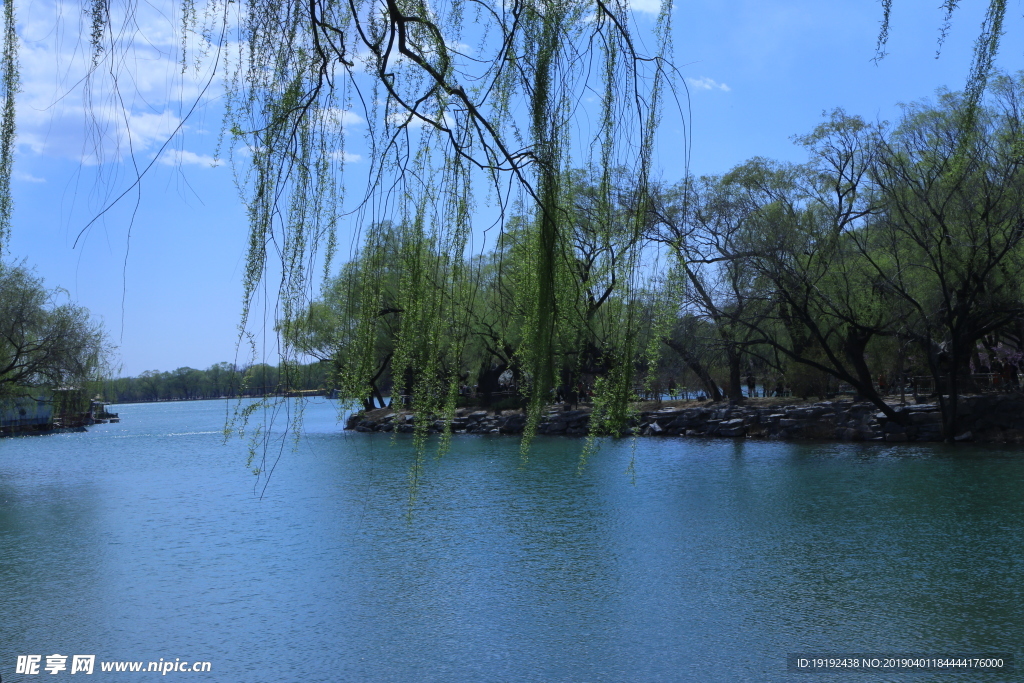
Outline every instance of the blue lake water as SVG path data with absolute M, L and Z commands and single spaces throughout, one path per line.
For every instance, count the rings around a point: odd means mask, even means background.
M 605 442 L 580 470 L 581 440 L 539 438 L 525 464 L 516 438 L 459 436 L 441 459 L 428 452 L 418 487 L 410 488 L 411 439 L 340 432 L 334 405 L 325 400 L 307 406 L 303 434 L 282 444 L 273 432 L 267 455 L 276 468 L 266 488 L 246 469 L 247 443 L 223 438 L 225 402 L 119 405 L 122 422 L 81 433 L 0 440 L 0 676 L 4 681 L 77 680 L 80 674 L 15 674 L 17 655 L 96 654 L 96 660 L 210 661 L 210 673 L 95 673 L 85 681 L 202 680 L 224 682 L 303 681 L 1024 681 L 1021 667 L 1003 674 L 855 673 L 811 674 L 787 672 L 787 653 L 896 654 L 1024 653 L 1024 452 L 1015 448 L 776 443 L 747 440 L 643 439 Z

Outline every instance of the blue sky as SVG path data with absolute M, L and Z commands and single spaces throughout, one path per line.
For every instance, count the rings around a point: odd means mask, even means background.
M 198 96 L 209 74 L 182 76 L 173 51 L 179 40 L 167 30 L 145 26 L 153 52 L 133 65 L 121 91 L 131 113 L 128 122 L 111 115 L 99 122 L 103 137 L 86 138 L 82 89 L 75 86 L 83 48 L 72 38 L 54 32 L 55 5 L 38 0 L 19 6 L 24 91 L 19 110 L 19 143 L 12 191 L 16 202 L 13 229 L 3 257 L 33 265 L 49 286 L 65 288 L 69 297 L 105 320 L 125 375 L 188 366 L 201 368 L 236 357 L 247 224 L 229 164 L 210 167 L 221 119 L 218 82 L 211 84 L 194 116 L 186 120 L 180 104 Z M 812 130 L 824 111 L 840 107 L 869 119 L 892 120 L 899 115 L 898 103 L 930 97 L 942 85 L 957 90 L 965 81 L 985 2 L 966 3 L 956 14 L 939 59 L 935 58 L 943 15 L 937 1 L 895 0 L 887 58 L 872 62 L 882 9 L 877 0 L 722 0 L 678 3 L 674 13 L 675 60 L 687 82 L 690 96 L 691 171 L 700 174 L 721 173 L 755 155 L 800 161 L 803 153 L 789 138 Z M 683 176 L 683 141 L 678 120 L 668 116 L 659 138 L 656 162 L 661 178 L 672 182 Z M 998 67 L 1008 71 L 1024 68 L 1024 21 L 1020 4 L 1012 2 Z M 124 152 L 129 141 L 136 153 L 134 163 L 154 165 L 141 186 L 83 231 L 90 219 L 131 184 L 133 160 Z M 252 329 L 259 349 L 272 347 L 271 323 L 259 315 Z M 362 164 L 358 118 L 349 122 L 354 178 Z M 654 23 L 647 0 L 633 0 L 640 28 Z M 160 156 L 155 156 L 163 140 L 181 125 L 181 133 Z M 343 226 L 339 244 L 347 245 L 351 226 Z M 94 101 L 112 96 L 112 91 L 96 89 Z

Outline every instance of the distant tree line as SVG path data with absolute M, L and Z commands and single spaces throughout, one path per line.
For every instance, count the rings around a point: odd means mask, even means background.
M 324 391 L 330 385 L 329 366 L 323 363 L 273 365 L 261 363 L 242 366 L 222 361 L 202 370 L 185 366 L 172 371 L 146 371 L 134 377 L 122 377 L 102 382 L 101 394 L 106 402 L 117 403 L 251 397 L 258 398 L 283 395 L 296 392 Z
M 464 260 L 415 223 L 382 221 L 370 225 L 363 248 L 325 287 L 321 296 L 277 328 L 291 354 L 318 362 L 239 366 L 221 362 L 201 371 L 187 367 L 106 382 L 104 398 L 119 402 L 281 395 L 296 391 L 335 390 L 372 410 L 395 401 L 443 413 L 469 399 L 482 404 L 593 400 L 605 427 L 625 419 L 628 399 L 686 391 L 713 399 L 743 400 L 748 385 L 810 397 L 848 390 L 900 421 L 887 395 L 894 387 L 933 394 L 941 404 L 947 439 L 955 436 L 958 396 L 985 388 L 974 379 L 980 374 L 993 375 L 1003 389 L 1016 387 L 1024 356 L 1024 81 L 1000 76 L 977 106 L 962 94 L 941 91 L 934 102 L 907 104 L 897 124 L 872 123 L 838 110 L 799 142 L 809 153 L 803 165 L 754 158 L 719 176 L 687 177 L 674 184 L 637 185 L 625 170 L 592 167 L 566 172 L 559 182 L 557 208 L 565 229 L 552 246 L 554 261 L 542 264 L 526 227 L 536 217 L 512 215 L 494 249 Z M 554 361 L 551 379 L 540 382 L 528 369 L 536 366 L 536 277 L 537 267 L 555 267 L 551 336 Z M 431 330 L 438 339 L 417 336 L 416 330 Z M 537 386 L 553 387 L 538 398 Z M 419 320 L 431 309 L 436 320 Z

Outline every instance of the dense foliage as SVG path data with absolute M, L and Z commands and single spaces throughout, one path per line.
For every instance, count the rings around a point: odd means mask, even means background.
M 613 432 L 624 416 L 601 402 L 609 395 L 631 399 L 648 391 L 667 393 L 669 386 L 695 388 L 708 397 L 742 400 L 748 375 L 763 387 L 823 397 L 845 387 L 900 420 L 884 393 L 891 386 L 938 394 L 951 438 L 959 393 L 983 388 L 969 376 L 1003 366 L 1015 368 L 1024 351 L 1024 297 L 1020 275 L 1024 262 L 1024 140 L 1020 110 L 1024 81 L 1000 76 L 964 124 L 969 102 L 963 94 L 940 92 L 936 102 L 909 104 L 898 124 L 871 124 L 838 110 L 799 142 L 807 148 L 809 161 L 798 166 L 754 158 L 722 176 L 685 179 L 675 185 L 644 187 L 624 171 L 572 171 L 559 179 L 565 246 L 558 251 L 562 269 L 555 297 L 563 323 L 550 341 L 554 379 L 543 400 L 591 395 L 609 418 L 602 427 Z M 370 290 L 361 274 L 370 254 L 348 263 L 319 300 L 297 316 L 284 334 L 298 350 L 333 361 L 337 378 L 369 408 L 384 404 L 385 393 L 415 398 L 418 393 L 474 384 L 486 400 L 502 383 L 527 396 L 538 391 L 533 379 L 529 276 L 539 265 L 517 232 L 531 222 L 526 215 L 510 219 L 506 237 L 493 252 L 458 264 L 467 272 L 466 295 L 451 313 L 467 324 L 468 335 L 444 355 L 429 357 L 433 344 L 418 345 L 413 363 L 398 358 L 411 307 L 403 298 L 402 277 L 411 272 L 425 283 L 417 291 L 443 290 L 440 270 L 412 267 L 419 255 L 435 248 L 406 225 L 374 224 L 366 249 L 379 261 Z M 647 268 L 658 276 L 640 287 L 624 281 Z M 372 334 L 356 335 L 360 325 L 372 325 Z
M 806 139 L 813 160 L 801 168 L 755 160 L 720 178 L 686 179 L 676 188 L 659 188 L 651 181 L 651 162 L 662 101 L 671 90 L 669 2 L 663 3 L 647 55 L 625 0 L 539 1 L 314 0 L 308 3 L 185 1 L 179 6 L 184 32 L 198 39 L 198 48 L 183 36 L 183 66 L 211 56 L 227 71 L 225 134 L 231 138 L 250 222 L 243 319 L 271 271 L 280 282 L 279 317 L 284 365 L 294 364 L 306 353 L 331 359 L 333 381 L 343 396 L 378 406 L 388 386 L 420 412 L 450 416 L 466 383 L 490 387 L 507 372 L 529 403 L 532 426 L 551 397 L 593 390 L 601 426 L 616 431 L 640 382 L 656 383 L 662 344 L 715 396 L 721 383 L 734 399 L 742 371 L 751 365 L 814 386 L 822 373 L 847 383 L 888 411 L 869 380 L 883 359 L 916 344 L 938 381 L 943 373 L 955 405 L 957 374 L 979 341 L 997 338 L 1016 318 L 1016 294 L 1003 277 L 1018 252 L 1011 197 L 991 196 L 995 188 L 1016 183 L 1016 129 L 1004 123 L 1006 112 L 981 105 L 1006 10 L 1005 0 L 990 0 L 965 96 L 909 115 L 901 128 L 889 131 L 840 115 Z M 365 120 L 371 172 L 356 213 L 361 231 L 353 257 L 317 303 L 310 303 L 317 257 L 329 274 L 343 205 L 346 120 Z M 132 34 L 135 4 L 114 12 L 105 0 L 87 0 L 84 25 L 96 74 L 121 74 Z M 5 118 L 0 129 L 0 234 L 8 224 L 14 99 L 18 85 L 13 3 L 7 1 L 1 82 Z M 497 208 L 487 220 L 500 236 L 493 251 L 470 258 L 468 246 L 485 204 Z M 932 155 L 913 138 L 918 134 L 946 142 Z M 891 1 L 884 0 L 879 52 L 884 49 Z M 963 254 L 973 248 L 987 255 L 979 261 Z M 280 255 L 280 273 L 268 263 L 274 252 Z M 944 2 L 948 20 L 959 3 Z M 712 376 L 727 367 L 725 383 Z
M 731 364 L 730 394 L 737 395 L 736 355 L 740 349 L 760 355 L 781 371 L 796 372 L 794 384 L 819 383 L 803 390 L 823 394 L 825 376 L 846 384 L 896 419 L 880 389 L 915 374 L 928 376 L 943 409 L 948 438 L 953 436 L 958 393 L 979 388 L 968 377 L 974 371 L 1010 364 L 1014 378 L 1022 347 L 1024 203 L 1024 167 L 1021 101 L 1024 85 L 1019 77 L 995 79 L 985 100 L 974 104 L 967 95 L 940 91 L 937 102 L 908 105 L 898 125 L 871 124 L 838 110 L 809 135 L 797 138 L 809 151 L 808 163 L 796 166 L 755 159 L 718 178 L 703 178 L 668 191 L 662 201 L 658 235 L 679 257 L 691 287 L 689 302 L 716 332 L 716 342 Z
M 494 273 L 514 300 L 494 330 L 502 345 L 518 334 L 515 364 L 529 379 L 532 425 L 557 380 L 557 359 L 566 340 L 582 341 L 575 303 L 570 198 L 575 190 L 566 180 L 573 165 L 592 160 L 596 169 L 594 231 L 609 230 L 616 210 L 610 169 L 625 165 L 642 186 L 647 182 L 666 74 L 670 9 L 667 2 L 653 30 L 655 53 L 641 55 L 629 5 L 624 1 L 516 2 L 352 2 L 254 3 L 240 21 L 241 49 L 229 78 L 230 134 L 251 153 L 242 184 L 252 223 L 245 296 L 248 303 L 266 275 L 269 249 L 282 253 L 280 329 L 299 331 L 307 343 L 323 323 L 306 314 L 314 254 L 326 249 L 329 263 L 342 200 L 346 118 L 356 115 L 367 122 L 371 185 L 358 210 L 362 232 L 357 255 L 331 289 L 345 291 L 328 306 L 344 321 L 335 326 L 336 382 L 342 396 L 362 399 L 373 394 L 386 364 L 421 413 L 451 414 L 458 398 L 460 366 L 472 336 L 480 273 L 466 257 L 471 236 L 491 224 L 515 262 L 499 264 Z M 640 252 L 628 248 L 602 268 L 614 270 L 620 302 L 630 299 Z M 626 362 L 638 331 L 635 318 L 622 308 L 616 347 L 606 349 Z M 599 95 L 589 109 L 594 125 L 588 129 L 577 116 L 587 91 Z M 300 336 L 284 335 L 284 361 L 300 358 Z M 638 233 L 643 212 L 637 212 L 631 230 Z M 480 199 L 500 210 L 480 212 Z M 619 382 L 618 396 L 625 401 L 625 384 Z
M 86 309 L 61 300 L 65 293 L 60 290 L 48 290 L 42 281 L 23 265 L 0 263 L 0 395 L 16 395 L 41 387 L 56 388 L 80 388 L 85 384 L 96 380 L 104 367 L 108 346 L 104 331 L 99 323 L 92 319 Z

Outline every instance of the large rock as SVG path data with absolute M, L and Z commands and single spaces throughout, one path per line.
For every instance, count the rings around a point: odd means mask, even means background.
M 942 431 L 942 415 L 936 404 L 897 407 L 902 414 L 900 420 L 890 420 L 872 404 L 844 401 L 834 401 L 811 405 L 759 408 L 750 405 L 671 408 L 643 412 L 640 419 L 629 424 L 648 436 L 699 435 L 731 437 L 746 436 L 779 439 L 885 440 L 891 442 L 940 440 Z M 1002 442 L 1024 442 L 1024 396 L 1016 394 L 992 394 L 961 398 L 956 427 L 957 439 Z M 454 433 L 520 434 L 528 421 L 522 412 L 506 410 L 494 415 L 485 410 L 459 409 L 450 426 Z M 394 413 L 388 408 L 350 415 L 345 428 L 362 432 L 385 431 L 412 432 L 415 417 L 407 412 Z M 538 433 L 581 436 L 587 433 L 590 417 L 589 410 L 567 410 L 547 409 L 538 428 Z M 444 422 L 433 415 L 428 423 L 430 432 L 444 429 Z M 632 434 L 634 429 L 626 429 L 624 435 Z

